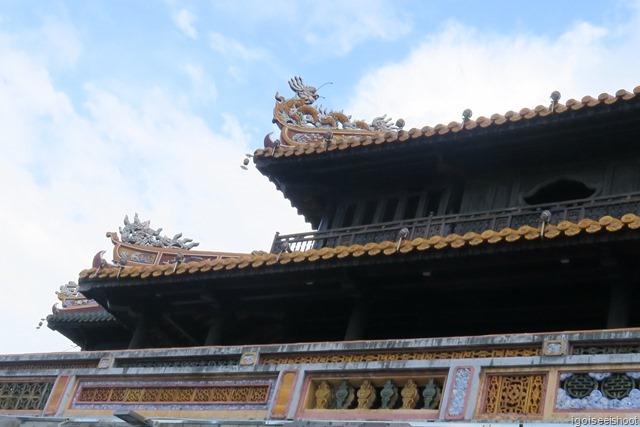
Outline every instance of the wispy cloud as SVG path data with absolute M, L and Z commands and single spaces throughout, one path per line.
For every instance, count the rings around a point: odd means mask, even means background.
M 195 40 L 198 36 L 197 30 L 194 28 L 193 23 L 197 18 L 193 13 L 186 9 L 180 9 L 173 17 L 175 23 L 179 30 L 183 33 L 188 37 Z
M 266 56 L 266 52 L 259 48 L 254 48 L 246 46 L 242 43 L 232 38 L 216 32 L 213 32 L 209 34 L 210 45 L 213 50 L 223 55 L 236 59 L 247 61 L 253 61 L 262 59 Z
M 398 40 L 410 34 L 413 28 L 413 14 L 405 10 L 395 2 L 380 0 L 351 0 L 347 2 L 339 0 L 327 0 L 316 2 L 302 2 L 294 0 L 272 0 L 268 2 L 261 0 L 246 0 L 242 2 L 222 2 L 216 5 L 220 12 L 233 16 L 242 15 L 245 22 L 249 22 L 252 27 L 264 29 L 275 34 L 283 34 L 295 41 L 289 45 L 297 45 L 297 41 L 303 41 L 305 49 L 300 50 L 316 58 L 339 57 L 345 56 L 355 48 L 364 44 L 373 42 Z
M 40 26 L 17 32 L 11 33 L 0 33 L 0 44 L 10 44 L 20 46 L 25 50 L 30 52 L 32 56 L 48 66 L 52 69 L 65 69 L 73 67 L 79 59 L 83 50 L 83 45 L 82 40 L 75 26 L 67 21 L 51 17 L 46 17 Z
M 375 0 L 357 0 L 346 2 L 331 1 L 314 3 L 312 11 L 303 11 L 301 27 L 306 29 L 305 40 L 317 53 L 324 55 L 344 56 L 353 50 L 357 46 L 367 42 L 377 40 L 389 41 L 401 38 L 410 33 L 412 26 L 412 22 L 408 17 L 398 13 L 398 9 L 386 2 Z
M 216 86 L 212 79 L 206 73 L 201 66 L 190 64 L 183 65 L 184 72 L 189 78 L 191 85 L 191 97 L 196 100 L 205 102 L 207 101 L 216 100 L 217 92 Z

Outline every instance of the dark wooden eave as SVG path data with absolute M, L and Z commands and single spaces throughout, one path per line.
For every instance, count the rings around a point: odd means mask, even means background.
M 628 286 L 630 305 L 640 303 L 640 287 L 636 286 L 638 271 L 635 261 L 640 254 L 637 231 L 626 230 L 615 233 L 588 234 L 565 239 L 526 241 L 485 246 L 370 257 L 336 259 L 271 266 L 259 269 L 225 270 L 154 277 L 99 280 L 83 279 L 80 283 L 81 292 L 99 303 L 129 328 L 135 328 L 142 317 L 147 316 L 153 321 L 148 346 L 159 347 L 204 345 L 212 323 L 223 319 L 225 332 L 220 344 L 248 344 L 342 340 L 354 307 L 360 300 L 366 308 L 366 326 L 361 339 L 419 338 L 464 335 L 596 329 L 607 327 L 612 286 Z M 630 325 L 640 326 L 640 315 L 632 311 L 628 320 Z
M 127 346 L 131 338 L 131 330 L 111 314 L 103 309 L 93 311 L 84 311 L 74 312 L 71 310 L 55 313 L 46 317 L 47 327 L 60 333 L 69 339 L 77 345 L 83 350 L 105 350 L 122 348 Z

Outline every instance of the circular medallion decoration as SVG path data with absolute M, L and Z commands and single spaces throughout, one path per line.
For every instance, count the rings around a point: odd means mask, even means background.
M 596 379 L 593 378 L 586 374 L 574 374 L 565 381 L 563 387 L 566 393 L 571 397 L 580 399 L 588 396 L 593 390 L 597 389 L 598 384 Z
M 630 391 L 635 387 L 634 380 L 625 374 L 619 373 L 621 374 L 615 374 L 602 381 L 601 388 L 603 395 L 611 399 L 621 399 L 629 395 Z

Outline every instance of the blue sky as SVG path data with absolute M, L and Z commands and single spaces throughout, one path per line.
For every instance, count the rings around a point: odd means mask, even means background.
M 640 86 L 640 1 L 567 0 L 563 1 L 328 1 L 71 1 L 0 0 L 0 211 L 5 243 L 0 251 L 4 297 L 0 311 L 1 330 L 0 353 L 74 350 L 72 343 L 45 328 L 35 328 L 56 301 L 55 291 L 89 265 L 95 252 L 112 249 L 104 233 L 117 230 L 125 216 L 136 213 L 170 235 L 181 232 L 201 243 L 199 249 L 247 252 L 269 248 L 274 232 L 300 232 L 309 228 L 267 180 L 254 169 L 240 170 L 243 155 L 261 147 L 265 134 L 276 130 L 271 120 L 275 92 L 290 96 L 287 80 L 298 74 L 315 87 L 331 82 L 320 90 L 322 105 L 368 121 L 383 114 L 406 120 L 408 128 L 460 120 L 463 109 L 472 108 L 475 117 L 549 103 L 549 93 L 559 89 L 563 100 Z

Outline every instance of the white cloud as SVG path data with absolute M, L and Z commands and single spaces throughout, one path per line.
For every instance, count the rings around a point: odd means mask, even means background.
M 146 218 L 163 222 L 162 226 L 173 233 L 188 227 L 190 237 L 208 244 L 200 245 L 211 250 L 248 251 L 254 249 L 268 249 L 277 221 L 265 229 L 259 219 L 275 210 L 283 209 L 286 204 L 275 192 L 273 186 L 255 172 L 243 171 L 239 166 L 249 148 L 250 139 L 233 115 L 224 115 L 221 133 L 212 132 L 199 117 L 175 108 L 164 92 L 158 89 L 146 95 L 144 103 L 137 108 L 126 104 L 104 90 L 91 88 L 89 108 L 96 127 L 104 132 L 107 139 L 114 142 L 121 141 L 120 152 L 125 159 L 121 163 L 121 170 L 132 173 L 128 192 L 137 197 L 138 203 L 129 207 L 128 212 L 143 207 Z M 302 221 L 291 212 L 287 218 L 303 229 Z M 273 201 L 274 196 L 283 202 Z
M 621 88 L 631 90 L 639 83 L 640 59 L 630 53 L 635 51 L 634 40 L 638 40 L 639 25 L 628 25 L 624 33 L 597 27 L 587 23 L 576 24 L 555 40 L 536 36 L 507 37 L 482 33 L 472 28 L 450 22 L 442 32 L 425 38 L 405 60 L 382 67 L 364 76 L 358 84 L 347 112 L 370 121 L 376 116 L 386 113 L 406 119 L 407 128 L 460 121 L 463 109 L 472 108 L 475 118 L 543 104 L 549 104 L 549 94 L 556 89 L 562 93 L 561 103 L 572 97 L 577 98 L 590 94 L 595 96 L 604 91 L 612 93 Z
M 45 348 L 66 349 L 72 347 L 69 341 L 45 328 L 35 330 L 38 320 L 49 313 L 55 300 L 54 291 L 62 284 L 75 277 L 72 272 L 88 261 L 95 250 L 96 239 L 84 233 L 89 228 L 82 221 L 83 216 L 100 220 L 100 202 L 110 195 L 104 192 L 104 183 L 93 191 L 92 184 L 102 182 L 101 151 L 107 148 L 96 143 L 85 123 L 75 114 L 67 96 L 53 87 L 47 71 L 40 62 L 21 52 L 0 44 L 0 123 L 1 135 L 0 178 L 5 185 L 0 186 L 0 198 L 3 202 L 0 211 L 0 223 L 4 224 L 2 237 L 9 243 L 0 247 L 0 256 L 3 260 L 3 289 L 10 293 L 0 311 L 0 321 L 7 326 L 0 330 L 0 353 L 12 351 L 32 351 Z
M 186 9 L 182 9 L 176 13 L 173 18 L 175 23 L 179 30 L 185 34 L 188 37 L 195 40 L 198 37 L 197 30 L 194 28 L 193 23 L 197 18 L 193 13 Z
M 216 32 L 212 32 L 209 36 L 210 44 L 211 48 L 215 51 L 229 57 L 246 61 L 253 61 L 262 59 L 266 57 L 266 52 L 259 48 L 252 48 L 246 46 L 237 40 Z
M 178 109 L 165 90 L 158 88 L 136 94 L 137 103 L 125 101 L 123 96 L 95 84 L 86 85 L 84 111 L 76 110 L 67 95 L 55 87 L 43 61 L 0 41 L 0 154 L 0 198 L 3 202 L 0 211 L 4 244 L 0 248 L 3 289 L 11 296 L 4 298 L 0 312 L 0 323 L 12 326 L 0 328 L 0 354 L 70 349 L 72 343 L 45 327 L 36 330 L 37 321 L 50 313 L 58 286 L 75 279 L 81 270 L 90 266 L 93 255 L 101 249 L 111 249 L 104 232 L 117 230 L 125 214 L 131 216 L 136 212 L 169 235 L 179 232 L 200 242 L 200 249 L 243 252 L 259 249 L 268 250 L 275 230 L 292 232 L 308 228 L 271 184 L 254 169 L 245 172 L 239 167 L 252 140 L 235 117 L 224 114 L 220 132 L 213 132 L 202 119 L 188 111 Z

